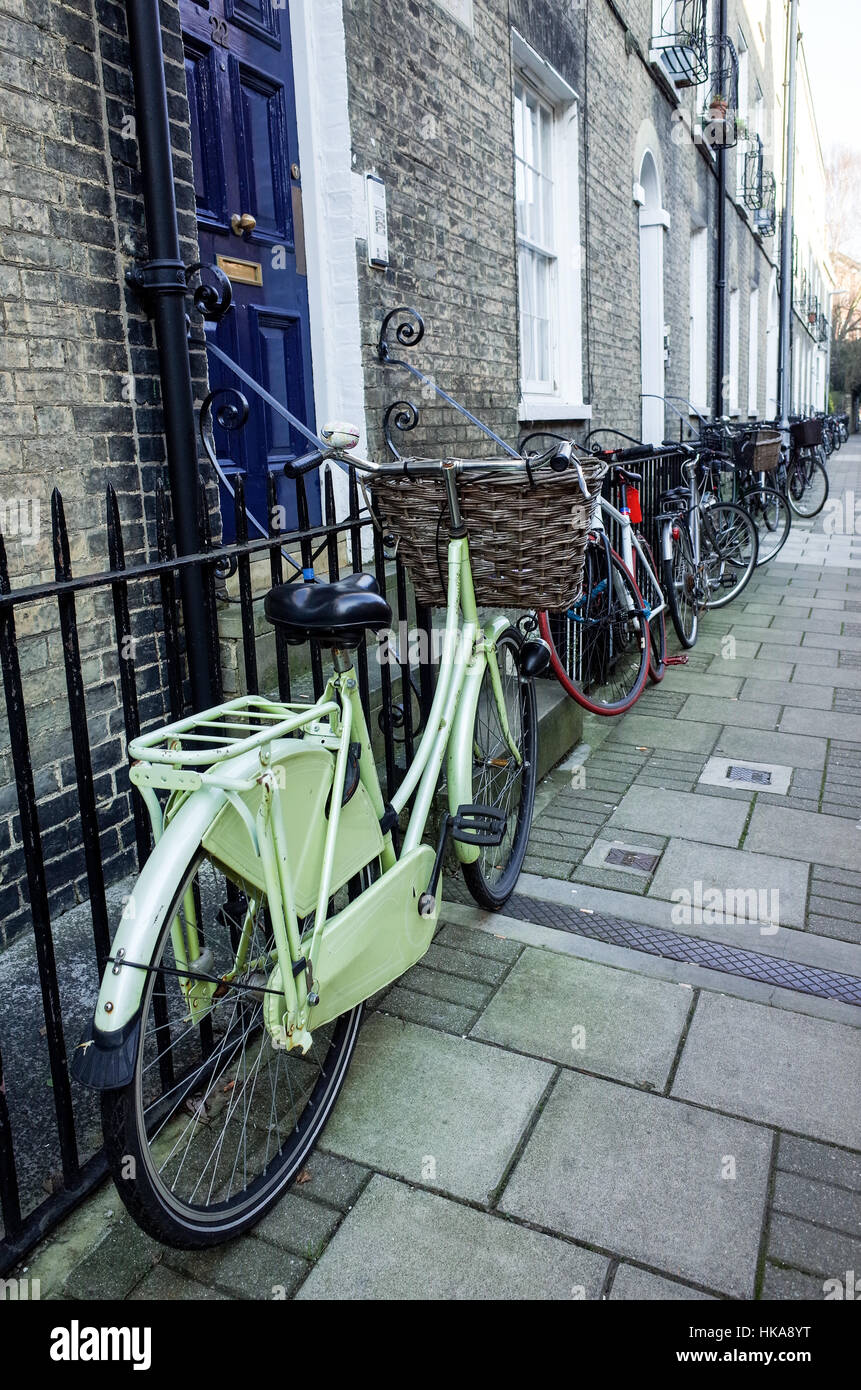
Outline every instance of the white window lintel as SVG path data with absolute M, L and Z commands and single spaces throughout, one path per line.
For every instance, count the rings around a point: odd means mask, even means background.
M 579 101 L 576 91 L 556 69 L 544 58 L 520 35 L 516 29 L 512 29 L 512 49 L 515 66 L 540 93 L 555 106 L 572 104 Z

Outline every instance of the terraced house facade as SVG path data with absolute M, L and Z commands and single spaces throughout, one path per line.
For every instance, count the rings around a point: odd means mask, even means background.
M 511 444 L 537 428 L 584 435 L 610 427 L 655 443 L 708 414 L 774 417 L 778 401 L 777 230 L 782 204 L 786 14 L 773 0 L 184 0 L 163 0 L 160 11 L 180 254 L 185 265 L 217 265 L 232 284 L 233 309 L 205 339 L 197 317 L 189 360 L 195 396 L 240 381 L 226 356 L 313 429 L 330 419 L 355 421 L 369 450 L 385 451 L 385 411 L 401 400 L 388 425 L 401 450 L 471 454 L 496 447 L 433 392 L 439 385 Z M 114 485 L 128 564 L 144 564 L 158 554 L 157 484 L 167 480 L 163 378 L 136 269 L 150 252 L 140 173 L 148 115 L 135 107 L 128 16 L 146 7 L 95 0 L 0 0 L 0 297 L 0 492 L 12 588 L 109 568 L 103 489 Z M 17 637 L 48 885 L 55 911 L 88 896 L 87 853 L 57 602 L 47 600 L 18 614 Z M 109 879 L 129 869 L 136 828 L 125 766 L 122 672 L 110 623 L 110 594 L 80 592 L 77 621 L 101 859 Z M 809 92 L 799 107 L 802 212 L 796 226 L 792 406 L 825 406 L 830 273 L 823 245 L 824 175 Z M 245 431 L 216 430 L 219 465 L 231 488 L 241 475 L 250 513 L 265 518 L 270 479 L 293 526 L 297 509 L 280 471 L 303 441 L 268 409 L 254 402 Z M 31 920 L 11 736 L 0 734 L 0 918 L 7 943 Z M 144 596 L 132 611 L 141 723 L 162 718 L 171 706 L 162 622 Z M 427 380 L 381 362 L 377 340 L 385 315 L 405 305 L 425 320 L 423 340 L 394 346 Z M 234 536 L 231 494 L 201 457 L 215 531 Z M 69 555 L 51 543 L 52 489 L 62 489 Z M 231 606 L 218 604 L 229 690 Z

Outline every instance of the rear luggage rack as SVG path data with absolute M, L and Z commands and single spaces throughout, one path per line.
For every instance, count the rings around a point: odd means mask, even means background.
M 315 721 L 340 712 L 339 704 L 324 697 L 316 704 L 279 702 L 248 694 L 214 708 L 161 727 L 135 739 L 129 745 L 129 757 L 132 762 L 167 764 L 173 767 L 205 768 L 251 751 L 276 738 L 282 738 Z

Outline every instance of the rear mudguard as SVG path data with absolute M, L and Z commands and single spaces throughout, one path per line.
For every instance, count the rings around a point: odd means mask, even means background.
M 204 787 L 193 793 L 176 813 L 146 863 L 124 908 L 110 954 L 114 958 L 121 949 L 127 961 L 145 964 L 151 960 L 164 917 L 175 898 L 188 868 L 190 855 L 226 799 L 226 792 L 214 787 Z M 142 998 L 147 976 L 144 970 L 108 964 L 103 978 L 92 1023 L 72 1057 L 71 1074 L 81 1083 L 99 1090 L 126 1086 L 132 1078 L 137 1047 Z
M 72 1057 L 71 1070 L 77 1081 L 99 1090 L 128 1085 L 133 1078 L 147 971 L 135 968 L 152 960 L 164 921 L 183 884 L 192 855 L 203 839 L 224 851 L 215 829 L 231 801 L 227 791 L 209 784 L 192 793 L 169 822 L 127 900 L 111 950 L 113 963 L 122 951 L 123 966 L 107 965 L 90 1027 Z M 439 893 L 432 914 L 419 916 L 417 902 L 430 880 L 435 855 L 428 846 L 419 846 L 323 928 L 318 965 L 320 1004 L 310 1017 L 311 1028 L 341 1013 L 403 973 L 428 949 L 439 914 Z M 345 848 L 338 878 L 346 878 L 381 850 L 382 838 L 377 821 L 369 826 L 366 794 L 352 796 L 342 814 L 340 837 Z M 255 751 L 235 760 L 231 771 L 237 783 L 260 769 Z M 287 759 L 302 754 L 302 744 L 293 741 L 280 752 Z M 299 840 L 304 832 L 307 809 L 303 804 Z M 327 786 L 321 782 L 318 800 L 325 801 Z M 256 790 L 242 795 L 255 806 Z M 246 858 L 242 867 L 254 877 L 253 867 Z M 335 760 L 318 748 L 315 756 Z M 300 871 L 295 884 L 301 891 L 303 882 Z

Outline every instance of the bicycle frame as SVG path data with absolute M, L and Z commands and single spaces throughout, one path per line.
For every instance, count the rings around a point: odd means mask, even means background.
M 114 1055 L 111 1085 L 125 1084 L 132 1076 L 146 975 L 140 967 L 153 958 L 166 907 L 177 904 L 170 935 L 192 1021 L 204 1018 L 217 983 L 194 978 L 207 973 L 205 948 L 201 950 L 193 894 L 182 883 L 198 844 L 250 888 L 234 970 L 222 978 L 228 983 L 248 965 L 243 955 L 262 893 L 266 894 L 277 960 L 264 1001 L 267 1023 L 276 1043 L 308 1051 L 312 1028 L 339 1016 L 402 974 L 424 954 L 433 936 L 442 898 L 438 888 L 431 912 L 417 906 L 427 891 L 435 856 L 422 840 L 446 754 L 449 809 L 472 802 L 473 726 L 483 678 L 488 670 L 501 728 L 514 758 L 522 760 L 510 731 L 495 646 L 509 622 L 502 616 L 481 627 L 465 535 L 449 542 L 446 620 L 437 685 L 426 728 L 403 782 L 386 808 L 353 667 L 336 671 L 315 705 L 285 704 L 249 696 L 152 732 L 130 744 L 131 779 L 142 793 L 152 821 L 155 846 L 124 909 L 96 1006 L 94 1038 L 98 1051 Z M 365 867 L 377 861 L 382 873 L 345 908 L 329 916 L 330 896 Z M 395 852 L 389 825 L 415 796 L 400 855 Z M 358 793 L 344 799 L 350 748 L 360 744 Z M 302 758 L 305 762 L 303 817 L 289 817 L 291 789 L 295 793 Z M 462 863 L 478 858 L 479 847 L 454 842 Z M 314 911 L 314 929 L 303 937 L 299 920 Z M 170 791 L 164 813 L 155 790 Z
M 644 551 L 627 509 L 618 509 L 602 497 L 600 503 L 600 514 L 595 520 L 595 530 L 606 530 L 603 520 L 605 516 L 615 521 L 620 527 L 621 540 L 620 545 L 621 557 L 636 582 L 642 596 L 648 622 L 667 609 L 667 602 L 659 580 Z M 641 580 L 641 574 L 647 576 L 649 593 Z M 626 487 L 623 491 L 623 500 L 626 495 Z M 635 553 L 637 557 L 636 565 L 634 559 Z

